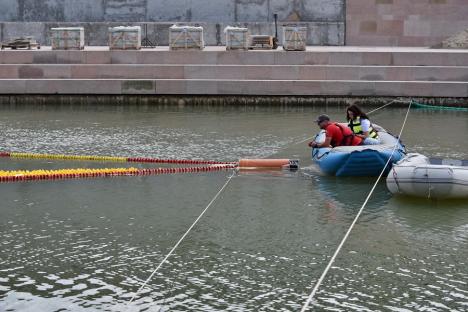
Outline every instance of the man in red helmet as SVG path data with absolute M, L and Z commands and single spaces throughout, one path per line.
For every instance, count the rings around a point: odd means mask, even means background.
M 331 147 L 344 146 L 353 146 L 360 145 L 363 140 L 359 137 L 355 136 L 349 127 L 341 125 L 335 122 L 331 122 L 329 116 L 325 115 L 319 115 L 316 121 L 319 127 L 326 131 L 326 140 L 322 143 L 318 143 L 314 141 L 310 142 L 309 146 L 313 148 Z

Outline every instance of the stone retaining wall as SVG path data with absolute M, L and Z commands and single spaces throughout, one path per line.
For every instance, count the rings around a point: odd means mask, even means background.
M 346 4 L 346 45 L 363 46 L 434 46 L 446 38 L 467 28 L 468 28 L 468 0 L 348 0 Z
M 50 45 L 48 31 L 51 27 L 64 26 L 84 26 L 87 34 L 86 43 L 90 45 L 107 45 L 107 27 L 126 25 L 138 25 L 138 23 L 148 23 L 148 38 L 160 45 L 168 45 L 168 27 L 174 23 L 199 24 L 205 28 L 205 42 L 209 45 L 224 45 L 224 37 L 223 30 L 227 25 L 248 27 L 253 34 L 269 34 L 274 35 L 273 14 L 277 12 L 279 24 L 290 23 L 303 25 L 308 27 L 309 36 L 308 45 L 344 45 L 345 0 L 0 0 L 0 40 L 27 34 L 35 36 L 44 45 Z
M 0 41 L 22 35 L 34 35 L 44 46 L 49 44 L 48 31 L 51 27 L 64 26 L 84 26 L 87 33 L 86 43 L 90 45 L 107 45 L 107 27 L 148 23 L 148 35 L 150 40 L 162 45 L 168 45 L 168 27 L 175 22 L 204 25 L 207 45 L 224 45 L 223 28 L 228 25 L 248 27 L 255 34 L 274 34 L 273 13 L 278 13 L 280 25 L 293 23 L 307 26 L 309 32 L 307 43 L 311 45 L 387 46 L 434 46 L 449 36 L 468 28 L 468 0 L 169 0 L 0 0 Z

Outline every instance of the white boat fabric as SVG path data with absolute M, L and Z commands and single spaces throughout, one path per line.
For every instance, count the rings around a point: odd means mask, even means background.
M 444 160 L 437 164 L 432 164 L 430 158 L 418 153 L 410 153 L 394 165 L 388 175 L 386 181 L 388 189 L 394 194 L 398 194 L 419 197 L 441 199 L 459 199 L 468 198 L 468 166 L 461 161 L 451 160 Z

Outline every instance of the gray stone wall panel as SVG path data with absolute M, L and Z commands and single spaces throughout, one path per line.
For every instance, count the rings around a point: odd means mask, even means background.
M 155 21 L 168 22 L 213 22 L 222 23 L 245 22 L 271 22 L 273 13 L 278 13 L 280 21 L 303 21 L 307 22 L 328 21 L 342 21 L 344 17 L 344 0 L 22 0 L 2 0 L 0 17 L 0 21 L 83 22 L 125 21 L 130 22 Z
M 301 3 L 302 12 L 303 12 L 302 20 L 307 21 L 345 21 L 345 0 L 315 0 L 311 1 L 303 0 Z
M 234 15 L 235 11 L 235 2 L 232 0 L 196 0 L 198 1 L 193 1 L 190 9 L 191 13 L 191 22 L 215 22 L 219 23 L 226 22 L 232 22 L 236 20 Z
M 18 21 L 30 21 L 34 22 L 53 21 L 65 21 L 64 6 L 64 1 L 62 0 L 18 0 Z
M 268 21 L 269 13 L 269 0 L 237 0 L 235 4 L 235 22 L 263 22 Z
M 191 16 L 189 10 L 191 0 L 171 0 L 169 6 L 167 0 L 148 0 L 147 14 L 147 18 L 149 21 L 162 22 L 170 21 L 177 22 L 186 21 L 190 21 Z
M 74 0 L 64 0 L 64 21 L 75 22 L 86 22 L 99 21 L 104 20 L 104 0 L 82 0 L 78 1 Z
M 16 0 L 1 0 L 0 11 L 0 22 L 3 21 L 8 22 L 17 20 L 18 16 L 18 1 Z
M 146 21 L 147 0 L 107 0 L 105 3 L 105 12 L 104 17 L 105 21 L 133 21 L 131 22 Z

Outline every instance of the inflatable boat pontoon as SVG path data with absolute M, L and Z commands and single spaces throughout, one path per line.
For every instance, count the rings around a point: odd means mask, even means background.
M 390 157 L 392 158 L 385 170 L 386 175 L 393 164 L 400 160 L 405 155 L 405 149 L 400 140 L 389 133 L 384 129 L 377 125 L 373 124 L 374 129 L 376 129 L 383 144 L 375 145 L 343 146 L 332 148 L 312 148 L 312 158 L 319 166 L 322 171 L 328 175 L 345 176 L 377 176 L 381 173 Z M 325 132 L 323 129 L 317 136 L 315 142 L 323 142 L 325 138 Z M 391 154 L 396 144 L 396 148 L 392 156 Z
M 468 198 L 468 161 L 464 160 L 453 160 L 431 159 L 423 155 L 416 153 L 410 153 L 400 161 L 394 165 L 389 174 L 386 181 L 388 189 L 394 194 L 400 194 L 419 197 L 432 198 Z

